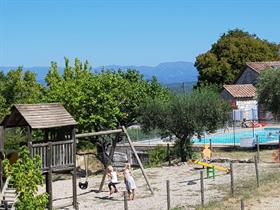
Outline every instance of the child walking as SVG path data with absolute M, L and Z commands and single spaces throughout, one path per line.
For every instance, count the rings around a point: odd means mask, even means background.
M 118 184 L 117 174 L 116 170 L 115 172 L 112 166 L 108 166 L 108 171 L 107 176 L 108 176 L 110 180 L 108 185 L 110 192 L 109 196 L 110 196 L 114 193 L 118 192 L 118 190 L 116 186 L 116 184 Z
M 128 194 L 128 200 L 134 200 L 135 196 L 135 192 L 136 186 L 134 179 L 132 176 L 130 169 L 130 165 L 128 164 L 129 163 L 125 164 L 124 170 L 123 175 L 124 173 L 124 180 Z

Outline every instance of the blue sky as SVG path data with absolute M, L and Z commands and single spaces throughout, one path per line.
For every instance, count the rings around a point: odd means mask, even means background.
M 230 29 L 239 28 L 255 34 L 262 38 L 279 43 L 280 39 L 279 15 L 280 1 L 275 0 L 173 0 L 0 0 L 0 66 L 14 66 L 23 65 L 27 67 L 34 66 L 48 66 L 51 61 L 56 61 L 63 66 L 63 57 L 66 56 L 73 60 L 76 56 L 82 60 L 88 59 L 93 66 L 99 66 L 111 64 L 128 65 L 156 65 L 161 62 L 170 61 L 189 61 L 194 62 L 197 55 L 208 50 L 221 34 Z

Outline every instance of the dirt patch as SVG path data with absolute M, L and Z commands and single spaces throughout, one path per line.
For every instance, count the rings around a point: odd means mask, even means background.
M 200 204 L 200 184 L 199 180 L 200 174 L 200 170 L 196 170 L 192 165 L 184 164 L 180 166 L 162 167 L 146 169 L 146 173 L 150 177 L 150 181 L 155 193 L 152 197 L 150 193 L 140 170 L 133 171 L 136 183 L 138 187 L 136 191 L 136 200 L 129 202 L 129 210 L 148 209 L 166 209 L 166 180 L 170 180 L 171 206 L 174 208 L 179 206 L 189 209 L 193 209 Z M 101 179 L 101 175 L 97 175 L 89 177 L 89 188 L 85 190 L 78 189 L 78 200 L 80 209 L 84 210 L 97 209 L 103 209 L 110 210 L 123 209 L 123 195 L 122 191 L 125 191 L 125 186 L 121 177 L 120 178 L 121 183 L 118 185 L 119 193 L 114 194 L 112 198 L 108 199 L 108 190 L 106 184 L 104 187 L 104 191 L 100 193 L 97 193 Z M 205 203 L 215 200 L 221 200 L 230 193 L 230 175 L 218 171 L 215 179 L 205 179 Z M 59 206 L 67 202 L 71 202 L 71 195 L 72 189 L 71 184 L 71 180 L 61 180 L 53 183 L 54 197 L 55 201 L 54 206 Z M 235 179 L 237 184 L 239 180 L 244 180 L 245 178 L 254 176 L 255 172 L 254 168 L 254 164 L 242 163 L 234 163 Z M 261 164 L 260 168 L 260 172 L 274 169 L 268 164 Z M 222 163 L 221 165 L 228 167 L 229 163 Z

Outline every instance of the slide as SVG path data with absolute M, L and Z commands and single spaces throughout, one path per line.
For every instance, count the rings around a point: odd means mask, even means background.
M 196 160 L 189 160 L 189 163 L 200 165 L 206 167 L 213 168 L 220 171 L 225 171 L 223 172 L 229 173 L 230 171 L 230 169 L 225 167 L 218 166 L 213 164 L 208 163 Z

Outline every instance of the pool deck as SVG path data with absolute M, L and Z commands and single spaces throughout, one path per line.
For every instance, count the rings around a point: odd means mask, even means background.
M 133 144 L 136 149 L 136 151 L 138 147 L 141 151 L 144 150 L 148 150 L 152 148 L 156 147 L 160 145 L 161 146 L 167 147 L 167 143 L 168 144 L 172 147 L 174 143 L 175 142 L 164 142 L 162 143 L 149 143 L 151 144 L 135 143 Z M 212 144 L 212 148 L 222 148 L 220 149 L 227 148 L 240 148 L 240 144 L 238 143 L 234 144 L 236 145 L 232 144 Z M 261 143 L 258 145 L 263 146 L 275 146 L 279 145 L 279 141 L 272 141 L 274 142 Z M 203 148 L 204 146 L 204 144 L 193 144 L 192 147 L 195 148 Z M 120 144 L 116 146 L 118 147 L 129 147 L 131 146 L 127 143 L 123 144 Z
M 241 128 L 237 127 L 238 128 L 229 127 L 224 133 L 222 129 L 218 132 L 208 134 L 208 137 L 211 137 L 211 135 L 224 134 L 233 134 L 234 132 L 237 133 L 247 131 L 252 131 L 253 128 L 255 131 L 264 129 L 265 128 L 279 128 L 280 130 L 280 124 L 277 124 L 273 125 L 268 125 L 264 127 L 245 128 Z M 143 147 L 148 149 L 149 148 L 155 147 L 159 145 L 163 146 L 167 146 L 168 143 L 171 147 L 174 143 L 174 141 L 168 142 L 160 142 L 154 143 L 151 139 L 151 142 L 147 143 L 142 143 L 138 141 L 139 142 L 134 142 L 134 146 L 137 147 Z M 212 148 L 227 148 L 240 147 L 240 144 L 238 143 L 212 143 Z M 274 140 L 272 141 L 271 141 L 263 143 L 259 143 L 260 146 L 274 146 L 279 145 L 279 141 L 278 140 Z M 204 147 L 204 143 L 194 143 L 193 146 L 195 148 L 200 148 Z M 128 146 L 130 145 L 122 144 L 122 146 Z

